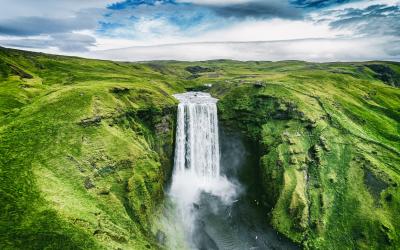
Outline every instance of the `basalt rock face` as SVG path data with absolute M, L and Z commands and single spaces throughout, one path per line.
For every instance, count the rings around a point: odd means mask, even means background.
M 220 98 L 219 106 L 220 116 L 224 124 L 233 129 L 239 130 L 260 146 L 259 168 L 263 190 L 261 197 L 271 223 L 278 231 L 307 248 L 316 249 L 329 249 L 339 246 L 343 248 L 380 249 L 391 249 L 399 247 L 398 233 L 400 229 L 400 223 L 395 219 L 399 214 L 398 209 L 400 202 L 398 185 L 399 177 L 400 150 L 395 130 L 389 133 L 382 133 L 378 131 L 389 131 L 390 122 L 398 124 L 399 119 L 386 114 L 377 112 L 367 115 L 369 105 L 386 105 L 375 98 L 369 103 L 359 99 L 353 99 L 352 103 L 347 102 L 355 95 L 362 95 L 363 85 L 358 88 L 353 86 L 355 93 L 341 93 L 334 84 L 321 83 L 338 98 L 323 94 L 323 90 L 309 90 L 303 85 L 301 91 L 290 83 L 267 84 L 262 90 L 249 85 L 243 85 L 235 88 L 225 87 L 223 94 L 219 92 L 222 86 L 215 86 L 214 91 Z M 388 122 L 378 124 L 375 119 L 381 119 Z M 390 111 L 390 106 L 384 107 Z
M 386 65 L 378 64 L 367 64 L 366 66 L 374 72 L 376 77 L 381 80 L 385 83 L 392 86 L 399 87 L 400 87 L 400 74 L 395 71 L 390 67 Z

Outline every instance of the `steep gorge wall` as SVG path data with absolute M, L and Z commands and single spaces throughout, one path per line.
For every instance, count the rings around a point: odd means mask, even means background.
M 328 249 L 338 248 L 391 249 L 399 246 L 399 225 L 397 220 L 399 203 L 399 172 L 395 166 L 399 163 L 399 152 L 394 143 L 382 144 L 372 139 L 373 135 L 364 133 L 369 130 L 368 125 L 378 126 L 369 120 L 358 125 L 357 129 L 351 126 L 360 119 L 367 119 L 349 108 L 345 109 L 341 104 L 339 99 L 333 101 L 313 93 L 299 93 L 283 85 L 275 84 L 266 84 L 262 87 L 251 84 L 245 84 L 232 88 L 215 85 L 211 91 L 222 99 L 219 103 L 220 116 L 224 123 L 243 132 L 259 145 L 261 153 L 259 164 L 263 191 L 261 196 L 271 223 L 278 231 L 307 248 Z
M 0 249 L 156 249 L 160 247 L 151 229 L 153 214 L 158 213 L 163 201 L 164 187 L 172 168 L 173 145 L 176 114 L 176 101 L 160 86 L 140 82 L 133 78 L 126 82 L 115 78 L 117 73 L 128 79 L 136 71 L 108 62 L 102 62 L 80 59 L 44 57 L 40 54 L 25 54 L 17 52 L 14 56 L 7 55 L 2 60 L 32 77 L 28 78 L 11 70 L 0 79 L 0 166 Z M 60 70 L 72 75 L 77 75 L 83 71 L 81 81 L 64 83 L 62 79 L 65 75 Z M 68 71 L 79 63 L 81 69 Z M 59 76 L 47 75 L 46 71 Z
M 140 246 L 153 248 L 157 244 L 151 230 L 152 217 L 162 203 L 164 186 L 172 168 L 173 138 L 175 119 L 175 110 L 173 105 L 156 109 L 147 107 L 134 111 L 122 106 L 116 107 L 117 112 L 111 113 L 99 111 L 95 113 L 82 111 L 81 107 L 75 107 L 81 114 L 65 119 L 66 115 L 49 112 L 50 104 L 45 103 L 38 112 L 43 122 L 39 127 L 35 119 L 12 123 L 2 131 L 2 156 L 8 157 L 15 154 L 17 160 L 22 154 L 25 162 L 18 164 L 13 158 L 3 159 L 5 164 L 14 170 L 14 176 L 1 183 L 11 189 L 7 194 L 12 195 L 12 188 L 22 188 L 21 182 L 27 177 L 26 189 L 22 195 L 9 196 L 14 202 L 15 206 L 5 207 L 2 214 L 4 223 L 13 223 L 13 230 L 9 231 L 6 239 L 0 241 L 7 247 L 25 248 L 28 244 L 33 248 L 52 247 L 57 248 L 66 245 L 75 248 L 136 248 Z M 89 110 L 95 106 L 100 109 L 107 101 L 96 97 L 87 102 Z M 26 214 L 14 218 L 16 206 L 26 210 Z M 118 97 L 105 93 L 108 97 L 118 102 Z M 32 144 L 16 145 L 34 139 Z M 60 103 L 55 101 L 56 109 L 60 108 Z M 62 235 L 63 239 L 57 240 L 58 235 Z M 25 170 L 28 176 L 21 176 Z

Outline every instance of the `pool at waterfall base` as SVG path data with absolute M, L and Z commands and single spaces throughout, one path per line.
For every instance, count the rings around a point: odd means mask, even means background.
M 244 183 L 240 175 L 245 175 L 254 170 L 257 163 L 246 150 L 245 141 L 239 134 L 225 131 L 218 126 L 217 99 L 211 97 L 208 93 L 198 92 L 188 92 L 174 96 L 180 101 L 178 108 L 174 168 L 170 187 L 168 193 L 168 198 L 171 202 L 164 213 L 164 227 L 167 237 L 166 247 L 172 249 L 297 249 L 297 247 L 268 226 L 267 215 L 255 196 L 250 194 L 249 187 L 257 188 L 257 183 Z

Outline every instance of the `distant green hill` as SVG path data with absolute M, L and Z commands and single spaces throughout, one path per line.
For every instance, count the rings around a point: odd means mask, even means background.
M 221 100 L 218 105 L 221 122 L 225 127 L 242 132 L 259 146 L 252 153 L 260 158 L 259 170 L 263 185 L 261 190 L 266 219 L 280 232 L 307 249 L 400 249 L 400 107 L 400 64 L 393 62 L 331 63 L 311 63 L 296 61 L 268 62 L 241 62 L 225 60 L 198 62 L 165 61 L 140 63 L 129 63 L 94 60 L 29 52 L 0 48 L 0 249 L 153 249 L 162 248 L 157 242 L 152 224 L 153 215 L 159 213 L 163 202 L 164 185 L 171 174 L 177 101 L 171 95 L 180 91 L 208 89 L 204 84 L 211 84 L 210 92 Z

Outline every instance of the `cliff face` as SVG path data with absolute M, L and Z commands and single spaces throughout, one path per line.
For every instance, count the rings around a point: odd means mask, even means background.
M 221 98 L 219 105 L 221 119 L 232 128 L 237 128 L 257 142 L 261 150 L 259 169 L 261 174 L 264 204 L 272 225 L 280 232 L 307 248 L 318 249 L 348 248 L 375 249 L 391 249 L 398 248 L 400 243 L 399 234 L 400 225 L 398 220 L 400 199 L 399 192 L 400 140 L 398 127 L 400 116 L 399 89 L 387 87 L 366 75 L 355 77 L 330 72 L 333 66 L 311 71 L 303 66 L 281 72 L 279 76 L 267 74 L 258 77 L 264 79 L 257 82 L 227 82 L 214 85 L 212 91 Z M 359 68 L 349 65 L 346 70 L 360 72 Z
M 321 64 L 301 62 L 237 62 L 224 60 L 194 63 L 178 62 L 120 63 L 0 49 L 0 249 L 26 248 L 133 249 L 160 248 L 151 229 L 152 215 L 162 207 L 164 186 L 171 172 L 176 111 L 176 102 L 170 95 L 190 89 L 207 89 L 219 99 L 219 116 L 226 127 L 243 132 L 258 148 L 255 152 L 260 162 L 254 166 L 260 172 L 261 198 L 265 207 L 265 218 L 281 233 L 308 248 L 343 248 L 394 249 L 399 247 L 400 216 L 400 138 L 399 133 L 400 115 L 399 64 L 387 62 Z
M 1 129 L 0 133 L 1 183 L 0 248 L 35 249 L 51 248 L 98 249 L 129 249 L 158 248 L 151 230 L 152 215 L 158 211 L 162 203 L 164 186 L 172 167 L 173 141 L 175 118 L 175 101 L 170 96 L 171 89 L 135 79 L 134 75 L 141 70 L 112 63 L 68 58 L 49 57 L 37 54 L 28 54 L 6 50 L 1 56 L 4 62 L 33 77 L 29 79 L 11 72 L 1 80 Z M 72 82 L 67 79 L 80 79 Z

